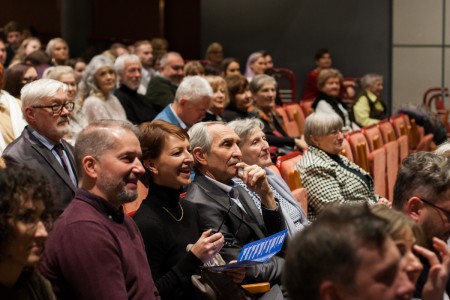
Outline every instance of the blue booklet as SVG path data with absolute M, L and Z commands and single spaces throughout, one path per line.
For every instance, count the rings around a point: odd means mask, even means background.
M 287 230 L 282 231 L 268 237 L 244 245 L 237 260 L 239 262 L 220 266 L 206 267 L 209 269 L 219 272 L 225 271 L 232 268 L 236 268 L 249 267 L 258 264 L 267 262 L 270 258 L 277 254 L 282 248 L 282 247 L 287 235 Z

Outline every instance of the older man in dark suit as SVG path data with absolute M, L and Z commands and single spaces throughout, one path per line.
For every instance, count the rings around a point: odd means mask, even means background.
M 21 90 L 22 108 L 24 118 L 28 123 L 21 135 L 4 150 L 3 157 L 8 167 L 20 165 L 24 165 L 37 171 L 48 178 L 56 193 L 56 208 L 61 213 L 74 196 L 77 185 L 77 176 L 73 154 L 73 147 L 62 138 L 68 131 L 69 117 L 74 107 L 74 103 L 67 100 L 67 85 L 58 81 L 47 79 L 41 79 L 25 85 Z
M 222 232 L 227 242 L 220 252 L 226 261 L 237 259 L 243 245 L 275 233 L 285 228 L 284 219 L 267 181 L 266 173 L 263 169 L 256 165 L 249 166 L 241 161 L 242 154 L 238 146 L 239 138 L 233 130 L 220 122 L 202 122 L 193 126 L 189 131 L 191 145 L 196 167 L 196 178 L 187 190 L 186 200 L 196 203 L 199 213 L 202 230 L 211 229 Z M 279 284 L 284 261 L 283 257 L 275 256 L 267 263 L 248 268 L 246 275 L 246 282 L 252 282 L 269 281 L 273 284 Z M 237 186 L 232 179 L 237 176 L 242 179 L 245 184 L 261 198 L 262 215 L 258 210 L 250 195 L 241 187 Z

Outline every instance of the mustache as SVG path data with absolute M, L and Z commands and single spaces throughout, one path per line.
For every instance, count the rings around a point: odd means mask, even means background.
M 64 122 L 70 123 L 69 118 L 68 116 L 60 116 L 57 121 L 57 124 Z
M 234 165 L 240 162 L 241 162 L 241 160 L 237 158 L 231 158 L 228 163 L 228 166 Z

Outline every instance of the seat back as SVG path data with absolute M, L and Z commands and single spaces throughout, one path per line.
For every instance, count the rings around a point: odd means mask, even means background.
M 289 115 L 285 108 L 286 107 L 277 107 L 276 110 L 282 117 L 285 125 L 287 135 L 291 137 L 297 137 L 301 135 L 298 126 L 297 121 L 291 117 Z
M 343 149 L 340 154 L 346 157 L 349 161 L 354 162 L 352 151 L 349 143 L 347 139 L 344 139 L 343 142 Z
M 299 136 L 304 134 L 304 129 L 305 117 L 304 113 L 299 104 L 289 104 L 284 107 L 289 118 L 295 121 L 297 125 L 299 132 Z
M 401 115 L 391 116 L 390 121 L 394 128 L 395 133 L 397 137 L 404 136 L 406 136 L 408 141 L 408 148 L 410 143 L 409 138 L 410 140 L 409 133 L 409 129 L 404 117 Z
M 282 177 L 286 182 L 291 190 L 297 189 L 302 187 L 302 183 L 300 177 L 300 175 L 296 167 L 297 162 L 301 159 L 302 154 L 298 151 L 294 151 L 294 152 L 281 156 L 277 158 L 276 165 L 280 171 Z
M 312 105 L 315 99 L 302 99 L 300 102 L 300 106 L 302 109 L 305 117 L 309 116 L 314 111 L 312 107 Z
M 394 141 L 397 139 L 393 125 L 387 120 L 382 120 L 377 124 L 379 129 L 380 129 L 382 139 L 384 144 Z
M 347 139 L 350 145 L 355 163 L 363 169 L 369 173 L 370 169 L 368 158 L 369 150 L 367 143 L 367 140 L 362 132 L 358 130 L 352 132 L 347 135 Z
M 362 131 L 365 136 L 366 137 L 370 152 L 374 151 L 374 150 L 382 148 L 383 144 L 384 144 L 383 141 L 381 132 L 377 125 L 375 125 L 377 124 L 366 127 L 363 128 Z
M 296 77 L 293 71 L 289 69 L 283 68 L 275 68 L 272 75 L 277 82 L 277 90 L 282 103 L 295 103 L 297 100 L 297 90 L 296 83 L 297 85 Z

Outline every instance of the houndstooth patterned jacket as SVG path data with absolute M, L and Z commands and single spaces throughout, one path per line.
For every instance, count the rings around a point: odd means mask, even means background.
M 308 218 L 312 223 L 317 217 L 327 206 L 335 204 L 350 204 L 360 202 L 367 202 L 374 205 L 378 200 L 378 196 L 374 194 L 374 186 L 371 177 L 369 187 L 356 175 L 342 167 L 322 150 L 311 145 L 297 164 L 297 168 L 300 174 L 303 185 L 308 190 Z M 355 164 L 351 162 L 345 157 L 341 156 L 342 160 L 347 166 L 360 172 L 365 175 L 368 173 Z

